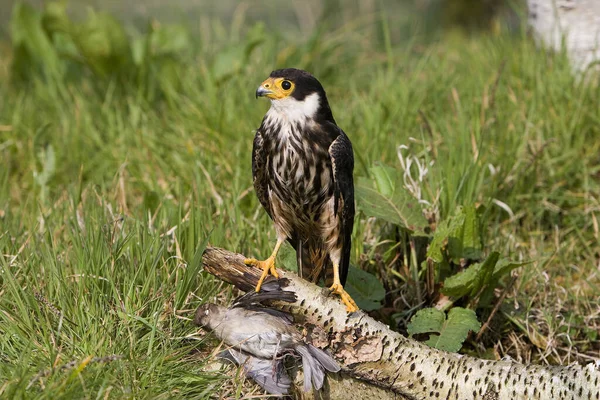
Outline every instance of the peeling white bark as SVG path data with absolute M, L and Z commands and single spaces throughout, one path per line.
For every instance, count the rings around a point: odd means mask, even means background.
M 561 50 L 564 42 L 571 64 L 575 70 L 582 71 L 600 60 L 600 0 L 528 0 L 529 16 L 528 21 L 537 40 L 555 51 Z
M 322 289 L 289 272 L 277 270 L 283 277 L 289 280 L 286 290 L 294 291 L 298 299 L 296 303 L 277 305 L 295 316 L 296 320 L 302 322 L 313 345 L 327 348 L 344 367 L 344 373 L 412 399 L 541 399 L 600 399 L 600 360 L 586 365 L 554 366 L 524 365 L 510 361 L 489 361 L 436 350 L 418 342 L 404 337 L 361 311 L 348 316 L 344 306 L 337 297 L 329 297 Z M 242 263 L 246 256 L 215 248 L 207 248 L 203 258 L 205 270 L 245 291 L 253 289 L 261 272 Z

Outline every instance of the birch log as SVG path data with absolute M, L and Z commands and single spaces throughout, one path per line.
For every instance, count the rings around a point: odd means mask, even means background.
M 600 0 L 527 0 L 529 11 L 528 21 L 538 42 L 556 51 L 560 51 L 564 42 L 573 70 L 583 71 L 600 60 Z
M 525 365 L 510 361 L 489 361 L 436 350 L 418 342 L 404 337 L 361 311 L 348 316 L 344 306 L 337 297 L 327 295 L 326 291 L 290 272 L 279 270 L 280 275 L 290 281 L 285 290 L 295 291 L 298 299 L 296 303 L 275 305 L 293 314 L 298 322 L 302 323 L 308 333 L 307 337 L 315 346 L 326 347 L 344 367 L 344 372 L 353 377 L 388 390 L 408 399 L 544 399 L 600 399 L 600 360 L 586 365 L 553 366 Z M 244 291 L 253 290 L 260 274 L 258 269 L 246 266 L 243 262 L 245 256 L 217 248 L 207 248 L 203 257 L 203 265 L 206 271 Z

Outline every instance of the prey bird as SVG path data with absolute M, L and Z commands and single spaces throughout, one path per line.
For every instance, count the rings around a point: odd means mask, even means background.
M 229 348 L 219 353 L 218 357 L 222 359 L 228 360 L 235 364 L 242 367 L 246 376 L 252 379 L 268 393 L 276 395 L 283 395 L 288 394 L 292 385 L 292 381 L 287 373 L 282 359 L 264 359 L 255 357 L 245 352 L 233 348 Z
M 211 303 L 203 304 L 197 309 L 194 320 L 195 324 L 210 329 L 219 338 L 232 347 L 227 357 L 239 364 L 245 363 L 244 367 L 247 374 L 269 392 L 273 394 L 282 394 L 287 392 L 291 382 L 282 364 L 282 357 L 287 354 L 299 354 L 302 359 L 304 378 L 304 391 L 308 392 L 313 388 L 317 390 L 322 388 L 325 376 L 325 371 L 338 372 L 341 368 L 328 353 L 305 342 L 293 324 L 293 317 L 288 313 L 263 306 L 261 302 L 273 300 L 288 302 L 296 302 L 296 297 L 293 292 L 281 290 L 280 280 L 264 283 L 262 292 L 250 292 L 236 299 L 230 308 Z
M 267 97 L 272 103 L 256 133 L 253 144 L 252 170 L 254 187 L 260 202 L 275 224 L 277 242 L 271 256 L 264 260 L 246 259 L 245 263 L 263 269 L 262 274 L 255 291 L 260 292 L 262 283 L 269 273 L 276 277 L 275 260 L 281 246 L 287 239 L 296 251 L 299 276 L 316 284 L 322 277 L 331 291 L 339 295 L 349 312 L 358 311 L 357 305 L 344 289 L 348 271 L 354 218 L 353 153 L 351 142 L 344 132 L 336 124 L 324 90 L 320 82 L 306 71 L 291 68 L 273 71 L 256 91 L 256 97 Z

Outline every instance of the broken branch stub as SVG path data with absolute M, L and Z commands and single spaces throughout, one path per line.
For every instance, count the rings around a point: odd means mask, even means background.
M 351 376 L 412 399 L 524 399 L 600 399 L 600 360 L 586 365 L 553 366 L 525 365 L 510 361 L 490 361 L 437 350 L 415 341 L 404 337 L 361 311 L 348 315 L 344 306 L 336 296 L 327 296 L 327 291 L 289 272 L 278 270 L 281 276 L 289 280 L 286 290 L 296 292 L 297 300 L 294 304 L 283 303 L 275 305 L 293 314 L 297 321 L 304 323 L 313 346 L 326 347 L 344 367 L 344 372 Z M 260 275 L 260 270 L 245 265 L 243 255 L 217 248 L 207 248 L 203 257 L 203 265 L 206 271 L 244 291 L 253 290 Z

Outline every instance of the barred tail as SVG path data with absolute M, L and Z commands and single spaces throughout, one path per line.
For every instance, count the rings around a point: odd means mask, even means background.
M 314 283 L 318 283 L 320 279 L 324 279 L 326 285 L 329 286 L 333 283 L 333 269 L 331 260 L 326 249 L 322 243 L 315 243 L 315 241 L 309 241 L 307 242 L 299 243 L 297 247 L 297 258 L 298 272 L 300 277 Z

